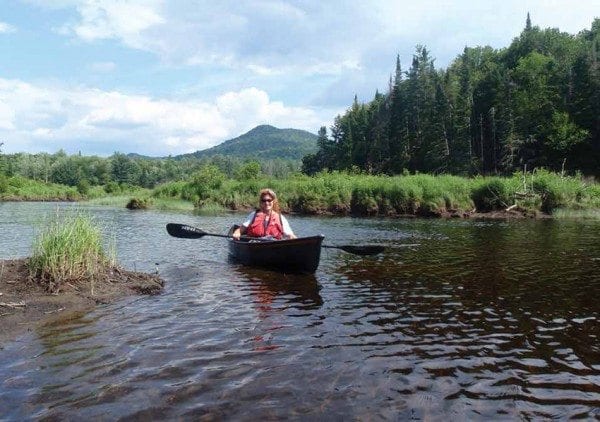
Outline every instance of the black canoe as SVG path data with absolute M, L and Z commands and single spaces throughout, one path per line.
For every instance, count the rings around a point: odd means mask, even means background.
M 315 272 L 319 264 L 321 250 L 321 246 L 324 236 L 320 235 L 295 239 L 277 240 L 264 240 L 243 238 L 239 240 L 229 239 L 229 254 L 236 261 L 245 265 L 262 267 L 274 269 L 287 273 L 298 273 L 311 274 Z

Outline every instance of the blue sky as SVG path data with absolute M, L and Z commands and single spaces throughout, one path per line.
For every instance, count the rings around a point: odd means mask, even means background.
M 0 140 L 3 152 L 55 152 L 62 149 L 69 153 L 106 156 L 118 152 L 165 156 L 205 149 L 237 136 L 260 124 L 303 129 L 316 133 L 320 126 L 331 126 L 335 117 L 349 107 L 356 93 L 360 101 L 370 101 L 377 90 L 384 93 L 398 53 L 405 69 L 409 67 L 417 43 L 427 46 L 439 67 L 446 67 L 466 46 L 489 45 L 495 48 L 506 47 L 523 29 L 527 12 L 531 14 L 532 23 L 542 28 L 553 27 L 573 34 L 590 27 L 594 17 L 600 17 L 600 0 L 573 1 L 553 0 L 542 1 L 382 0 L 307 0 L 301 1 L 241 0 L 0 0 Z

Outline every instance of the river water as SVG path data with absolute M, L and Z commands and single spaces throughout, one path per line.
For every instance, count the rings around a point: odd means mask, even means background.
M 189 223 L 215 233 L 225 233 L 229 225 L 242 219 L 243 215 L 207 216 L 82 206 L 102 224 L 110 242 L 115 243 L 119 262 L 130 270 L 159 271 L 167 286 L 159 296 L 127 298 L 86 313 L 72 314 L 0 347 L 0 420 L 234 419 L 389 420 L 600 418 L 600 221 L 534 220 L 505 221 L 320 218 L 289 217 L 297 235 L 325 234 L 327 244 L 381 244 L 389 247 L 378 257 L 361 257 L 326 248 L 315 276 L 294 276 L 243 267 L 228 261 L 226 240 L 212 236 L 194 241 L 169 237 L 164 228 L 167 222 Z M 30 254 L 32 237 L 50 214 L 80 207 L 72 204 L 0 203 L 0 258 L 24 257 Z

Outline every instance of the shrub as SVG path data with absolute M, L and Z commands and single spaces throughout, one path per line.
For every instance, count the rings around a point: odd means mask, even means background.
M 27 179 L 21 176 L 17 175 L 9 179 L 9 185 L 19 189 L 23 187 L 27 184 Z
M 206 165 L 193 174 L 191 182 L 188 183 L 191 190 L 202 201 L 208 199 L 211 191 L 219 189 L 222 185 L 226 178 L 225 174 L 215 165 Z
M 83 179 L 79 181 L 77 185 L 77 190 L 81 195 L 86 196 L 89 194 L 90 188 L 90 184 L 87 180 Z
M 6 176 L 2 173 L 0 173 L 0 194 L 7 192 L 9 187 L 9 182 L 7 176 Z
M 260 164 L 256 161 L 251 161 L 242 165 L 236 172 L 236 179 L 241 181 L 246 180 L 252 180 L 258 178 L 261 172 L 261 168 Z
M 126 208 L 132 210 L 145 209 L 149 208 L 151 204 L 151 200 L 148 198 L 131 198 L 127 204 L 126 203 Z
M 104 191 L 105 189 L 106 193 L 111 194 L 119 193 L 121 192 L 121 188 L 118 183 L 117 183 L 113 181 L 109 181 L 104 187 Z
M 586 195 L 587 186 L 583 182 L 580 177 L 562 177 L 555 173 L 550 172 L 544 169 L 539 169 L 534 172 L 531 177 L 531 184 L 533 192 L 540 197 L 541 202 L 540 209 L 547 213 L 551 213 L 556 209 L 562 207 L 578 208 L 583 205 L 583 199 Z
M 507 182 L 503 179 L 496 177 L 492 177 L 490 178 L 482 179 L 480 183 L 474 187 L 471 193 L 471 197 L 478 211 L 483 211 L 481 212 L 503 209 L 507 208 L 512 202 L 511 194 L 507 186 Z
M 162 184 L 156 187 L 152 192 L 152 196 L 158 198 L 164 197 L 171 198 L 183 198 L 183 191 L 187 184 L 186 182 L 182 181 L 175 181 Z

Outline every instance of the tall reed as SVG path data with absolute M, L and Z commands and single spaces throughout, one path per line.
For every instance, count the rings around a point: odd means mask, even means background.
M 89 215 L 78 213 L 68 214 L 61 216 L 58 212 L 34 240 L 32 257 L 28 260 L 28 266 L 31 274 L 37 279 L 44 283 L 49 291 L 56 292 L 62 289 L 65 283 L 71 282 L 90 281 L 92 290 L 94 280 L 106 273 L 107 269 L 114 264 L 114 253 L 108 254 L 104 251 L 101 230 Z

